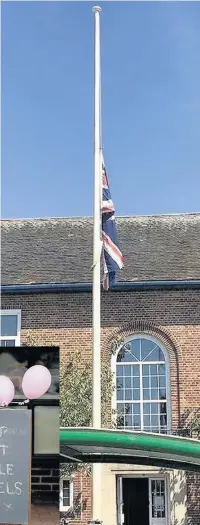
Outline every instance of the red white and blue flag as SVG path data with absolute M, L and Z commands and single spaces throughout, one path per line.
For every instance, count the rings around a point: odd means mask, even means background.
M 102 230 L 103 252 L 104 271 L 103 280 L 103 287 L 106 291 L 115 282 L 117 269 L 123 269 L 123 257 L 118 245 L 118 240 L 116 224 L 115 219 L 115 210 L 113 202 L 111 196 L 106 172 L 103 157 L 102 155 L 102 210 L 101 208 L 102 216 Z

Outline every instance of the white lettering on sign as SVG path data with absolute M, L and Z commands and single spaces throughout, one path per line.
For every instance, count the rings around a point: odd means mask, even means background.
M 8 445 L 6 445 L 2 444 L 2 446 L 0 443 L 0 454 L 2 450 L 3 456 L 6 454 L 6 450 L 8 447 Z
M 7 482 L 0 482 L 0 494 L 16 495 L 20 495 L 19 496 L 22 494 L 22 483 L 20 482 L 15 482 L 14 484 L 10 484 Z
M 1 427 L 0 428 L 0 437 L 4 436 L 2 435 L 6 433 L 8 429 L 6 428 L 8 427 L 3 426 Z
M 6 508 L 8 510 L 12 510 L 12 504 L 11 503 L 9 504 L 3 503 L 3 504 Z
M 3 475 L 14 475 L 14 470 L 13 472 L 14 466 L 15 465 L 10 464 L 6 464 L 4 467 L 1 463 L 0 465 L 0 476 Z

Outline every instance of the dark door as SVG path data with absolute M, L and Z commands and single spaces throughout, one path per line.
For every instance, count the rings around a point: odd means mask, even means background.
M 149 496 L 148 479 L 144 478 L 123 478 L 123 501 L 124 525 L 149 525 Z

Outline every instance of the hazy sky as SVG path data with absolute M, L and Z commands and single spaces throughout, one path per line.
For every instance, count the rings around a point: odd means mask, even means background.
M 124 2 L 102 2 L 101 27 L 102 57 L 102 90 L 104 155 L 117 215 L 190 212 L 199 211 L 200 173 L 200 2 Z M 94 96 L 93 77 L 93 23 L 92 2 L 2 2 L 2 215 L 7 218 L 20 217 L 73 216 L 91 215 L 93 208 L 93 100 Z

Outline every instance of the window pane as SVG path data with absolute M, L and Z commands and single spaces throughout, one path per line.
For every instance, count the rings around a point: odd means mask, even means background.
M 148 403 L 144 403 L 143 410 L 145 415 L 146 414 L 150 414 L 150 406 L 152 406 Z
M 1 339 L 0 342 L 0 347 L 11 347 L 15 346 L 15 340 L 13 339 L 14 340 L 9 340 Z
M 143 396 L 144 400 L 149 400 L 150 398 L 150 393 L 149 389 L 143 389 Z
M 37 454 L 59 454 L 59 406 L 51 407 L 53 406 L 36 406 L 34 409 L 34 452 Z
M 150 365 L 150 372 L 151 376 L 156 376 L 157 374 L 157 365 Z
M 135 402 L 136 401 L 140 400 L 140 390 L 138 389 L 133 389 L 132 394 L 132 398 Z
M 139 369 L 140 371 L 139 365 L 134 365 L 130 368 L 132 368 L 132 373 L 133 377 L 139 377 Z
M 151 379 L 151 387 L 153 388 L 158 387 L 158 377 L 154 376 L 152 376 Z
M 149 428 L 150 426 L 150 416 L 144 416 L 144 426 L 145 428 Z
M 136 339 L 131 341 L 131 353 L 133 357 L 134 360 L 138 360 L 139 362 L 141 360 L 140 353 L 140 339 Z
M 161 364 L 163 365 L 158 365 L 158 371 L 159 375 L 165 375 L 165 364 Z
M 125 389 L 125 400 L 127 400 L 131 401 L 132 399 L 132 390 L 130 389 Z
M 154 388 L 155 389 L 151 389 L 151 399 L 153 400 L 157 400 L 158 398 L 158 389 Z
M 142 339 L 141 342 L 141 359 L 142 361 L 148 357 L 148 356 L 155 346 L 155 342 L 154 344 L 151 340 L 146 339 Z M 149 358 L 147 359 L 151 361 L 151 359 Z
M 160 389 L 159 392 L 159 399 L 163 400 L 166 399 L 166 390 L 164 389 Z
M 140 404 L 138 403 L 134 403 L 132 406 L 132 410 L 133 414 L 140 414 Z
M 149 388 L 149 377 L 143 377 L 143 387 L 145 388 Z
M 125 376 L 129 376 L 130 378 L 131 374 L 131 365 L 125 365 L 124 368 L 124 374 Z
M 1 336 L 16 336 L 17 334 L 17 316 L 15 315 L 1 315 Z
M 151 414 L 155 415 L 159 413 L 158 408 L 158 403 L 151 403 L 150 406 Z
M 149 376 L 150 372 L 150 366 L 148 365 L 144 365 L 142 366 L 143 372 L 143 376 Z
M 139 377 L 133 377 L 133 388 L 139 388 L 140 386 L 140 381 Z

